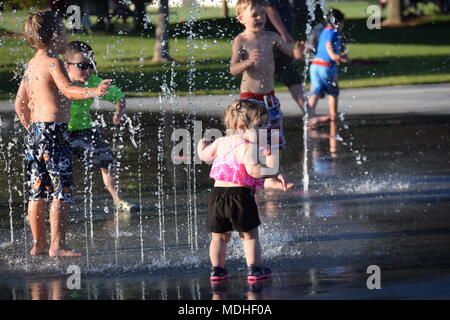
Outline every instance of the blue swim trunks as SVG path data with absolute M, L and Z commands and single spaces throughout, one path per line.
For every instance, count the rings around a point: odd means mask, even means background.
M 67 128 L 67 124 L 54 122 L 35 122 L 30 124 L 25 141 L 25 152 L 28 163 L 27 168 L 27 178 L 29 189 L 29 200 L 42 200 L 51 198 L 61 200 L 67 202 L 72 202 L 73 177 L 72 174 L 72 155 Z
M 82 160 L 84 166 L 91 168 L 104 168 L 109 170 L 114 163 L 114 158 L 110 151 L 107 143 L 101 134 L 101 130 L 98 126 L 93 128 L 73 131 L 69 131 L 69 136 L 73 154 L 77 157 Z
M 283 114 L 280 107 L 280 101 L 275 95 L 273 90 L 270 92 L 265 94 L 261 94 L 249 92 L 242 92 L 240 95 L 240 99 L 252 99 L 263 102 L 265 103 L 268 110 L 269 115 L 268 124 L 266 125 L 266 129 L 269 129 L 267 133 L 267 141 L 268 145 L 272 148 L 277 147 L 281 150 L 286 146 L 286 140 L 284 135 L 283 122 Z M 273 129 L 278 130 L 278 144 L 272 144 L 271 133 Z
M 315 95 L 328 94 L 337 97 L 339 94 L 339 89 L 336 78 L 337 74 L 337 68 L 335 65 L 331 66 L 318 65 L 313 63 L 310 67 L 311 90 L 310 94 Z

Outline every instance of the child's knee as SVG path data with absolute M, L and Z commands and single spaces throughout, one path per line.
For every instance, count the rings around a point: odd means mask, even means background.
M 240 232 L 239 235 L 241 239 L 241 240 L 245 241 L 246 240 L 252 240 L 256 239 L 256 241 L 259 237 L 258 232 L 258 228 L 255 228 L 247 232 Z
M 212 233 L 212 239 L 224 242 L 228 242 L 231 238 L 231 232 L 227 232 L 225 233 Z
M 52 201 L 52 207 L 59 209 L 66 209 L 71 204 L 65 200 L 59 199 L 54 198 Z
M 228 242 L 230 241 L 231 237 L 231 232 L 230 232 L 223 234 L 222 239 L 223 241 Z

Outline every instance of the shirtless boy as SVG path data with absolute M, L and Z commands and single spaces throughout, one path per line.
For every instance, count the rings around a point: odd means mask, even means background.
M 51 11 L 45 11 L 33 14 L 25 21 L 25 35 L 29 44 L 36 52 L 33 58 L 29 61 L 18 90 L 15 102 L 15 109 L 20 121 L 27 130 L 25 142 L 25 151 L 28 163 L 27 168 L 27 176 L 29 188 L 29 195 L 28 214 L 34 242 L 30 255 L 44 254 L 48 250 L 49 257 L 64 256 L 80 256 L 81 254 L 65 247 L 64 243 L 67 226 L 67 216 L 69 205 L 72 201 L 72 163 L 67 130 L 67 125 L 69 121 L 71 100 L 80 100 L 104 95 L 107 91 L 111 80 L 105 80 L 96 88 L 84 88 L 71 85 L 63 64 L 56 56 L 65 52 L 67 39 L 62 20 Z M 45 221 L 46 197 L 52 198 L 50 209 L 50 247 L 47 248 Z
M 253 99 L 265 102 L 269 112 L 269 118 L 267 129 L 278 129 L 279 131 L 279 146 L 272 145 L 271 148 L 278 147 L 281 149 L 285 146 L 285 140 L 283 132 L 283 123 L 282 114 L 279 101 L 276 97 L 274 91 L 274 76 L 275 66 L 273 50 L 274 46 L 287 55 L 298 60 L 303 58 L 303 52 L 304 44 L 301 42 L 296 42 L 293 48 L 286 42 L 277 33 L 264 30 L 266 19 L 265 11 L 259 0 L 238 0 L 236 7 L 236 12 L 238 21 L 245 26 L 245 30 L 236 37 L 233 42 L 230 70 L 232 75 L 237 75 L 242 74 L 242 78 L 240 88 L 240 99 Z M 274 178 L 264 180 L 264 188 L 271 188 L 282 189 L 282 183 Z M 268 167 L 272 166 L 272 163 L 267 163 Z M 293 187 L 292 183 L 287 187 Z M 270 140 L 270 130 L 269 131 L 269 142 Z

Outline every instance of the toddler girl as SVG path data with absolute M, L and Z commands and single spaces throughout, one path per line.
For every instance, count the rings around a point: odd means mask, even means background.
M 268 119 L 268 112 L 264 103 L 256 100 L 243 99 L 234 102 L 228 106 L 224 114 L 224 123 L 227 129 L 227 135 L 217 139 L 212 143 L 203 139 L 198 143 L 198 152 L 200 159 L 206 162 L 213 161 L 210 177 L 215 179 L 214 189 L 209 199 L 208 206 L 208 230 L 212 235 L 210 246 L 210 258 L 212 266 L 210 281 L 226 280 L 230 275 L 225 267 L 225 261 L 227 244 L 231 237 L 231 231 L 238 231 L 242 241 L 247 264 L 247 280 L 252 281 L 271 277 L 271 268 L 261 266 L 261 250 L 258 235 L 258 227 L 260 223 L 254 193 L 263 186 L 263 178 L 274 178 L 280 180 L 283 190 L 287 189 L 283 176 L 277 173 L 277 168 L 270 168 L 257 161 L 258 150 L 258 142 L 256 130 L 264 127 Z M 271 158 L 276 154 L 267 152 L 267 163 L 276 163 Z

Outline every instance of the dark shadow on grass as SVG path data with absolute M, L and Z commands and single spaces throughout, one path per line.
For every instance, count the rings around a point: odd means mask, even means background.
M 412 75 L 439 74 L 448 74 L 450 70 L 450 60 L 448 59 L 448 55 L 438 55 L 434 56 L 421 56 L 398 58 L 386 58 L 378 59 L 379 64 L 375 65 L 366 65 L 362 64 L 354 65 L 349 65 L 345 73 L 341 67 L 340 75 L 342 79 L 353 80 L 364 78 L 373 77 L 408 76 Z
M 384 27 L 380 29 L 369 30 L 366 25 L 366 19 L 347 19 L 345 26 L 345 30 L 356 43 L 381 43 L 404 44 L 419 44 L 442 45 L 448 44 L 448 40 L 446 36 L 450 31 L 450 21 L 438 22 L 430 22 L 408 27 L 386 28 Z M 231 39 L 244 30 L 243 26 L 234 18 L 216 18 L 214 19 L 209 19 L 194 21 L 188 24 L 187 22 L 172 24 L 170 28 L 171 37 L 184 38 L 191 36 L 195 39 L 204 38 L 209 38 Z
M 199 20 L 181 22 L 170 24 L 169 28 L 170 38 L 187 38 L 191 37 L 196 39 L 209 38 L 207 39 L 216 38 L 223 39 L 227 38 L 231 39 L 244 30 L 244 27 L 234 18 L 213 18 L 209 19 Z M 155 25 L 150 25 L 149 27 L 143 30 L 134 30 L 124 31 L 121 35 L 125 37 L 135 37 L 137 36 L 145 38 L 155 38 Z M 117 31 L 113 31 L 105 32 L 95 32 L 98 34 L 117 35 Z
M 356 43 L 381 43 L 404 44 L 422 44 L 443 45 L 448 44 L 448 39 L 443 35 L 450 33 L 450 21 L 438 22 L 430 22 L 408 27 L 386 28 L 384 27 L 380 29 L 369 30 L 366 25 L 366 19 L 347 19 L 345 26 L 345 30 Z M 190 23 L 184 22 L 170 25 L 170 31 L 171 37 L 184 38 L 191 36 L 195 39 L 204 38 L 208 38 L 231 39 L 244 30 L 243 26 L 234 18 L 215 18 L 196 21 Z
M 345 24 L 345 31 L 355 43 L 362 44 L 370 43 L 405 44 L 449 45 L 448 37 L 444 36 L 450 32 L 450 21 L 444 22 L 431 22 L 409 27 L 394 27 L 369 30 L 366 25 L 366 19 L 348 19 Z
M 187 38 L 191 36 L 195 39 L 202 38 L 218 38 L 222 39 L 227 38 L 231 39 L 244 30 L 244 27 L 234 18 L 215 18 L 211 19 L 200 20 L 191 22 L 178 23 L 170 25 L 170 32 L 172 37 Z

